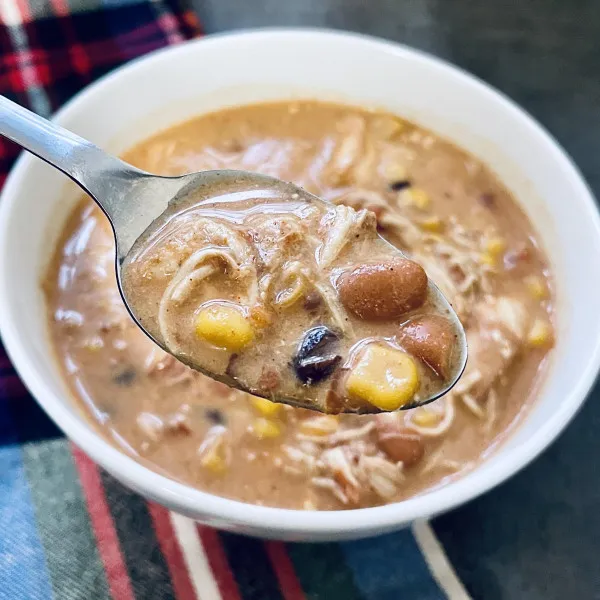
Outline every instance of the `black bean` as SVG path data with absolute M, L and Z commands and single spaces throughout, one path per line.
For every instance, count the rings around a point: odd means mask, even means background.
M 121 386 L 128 386 L 132 385 L 137 376 L 135 369 L 129 367 L 116 374 L 113 378 L 113 382 Z
M 225 417 L 221 411 L 217 409 L 205 409 L 205 416 L 207 420 L 216 425 L 225 425 L 226 421 Z
M 339 338 L 337 334 L 327 327 L 323 325 L 319 325 L 307 331 L 304 336 L 298 348 L 298 354 L 306 355 L 315 351 L 315 350 L 333 346 L 337 344 Z
M 335 333 L 325 326 L 317 326 L 306 332 L 299 345 L 292 363 L 296 376 L 304 383 L 310 385 L 315 382 L 321 381 L 330 376 L 341 361 L 341 357 L 336 351 L 339 339 Z
M 299 379 L 305 383 L 310 384 L 320 381 L 331 375 L 341 360 L 341 355 L 330 355 L 326 356 L 318 356 L 306 359 L 295 364 L 295 370 Z
M 404 189 L 408 188 L 411 186 L 411 182 L 407 180 L 399 180 L 390 183 L 389 186 L 393 191 L 400 191 Z

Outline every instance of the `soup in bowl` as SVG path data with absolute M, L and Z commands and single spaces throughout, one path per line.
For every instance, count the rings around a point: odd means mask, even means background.
M 392 529 L 456 505 L 491 487 L 531 459 L 560 431 L 581 403 L 597 369 L 600 321 L 593 308 L 595 291 L 586 289 L 584 267 L 573 259 L 584 251 L 589 263 L 598 262 L 598 219 L 589 194 L 573 167 L 551 139 L 508 101 L 453 68 L 394 45 L 341 34 L 264 32 L 211 39 L 162 52 L 119 71 L 77 98 L 62 114 L 59 121 L 145 170 L 169 176 L 202 169 L 241 168 L 290 180 L 340 206 L 367 211 L 381 234 L 423 267 L 453 305 L 468 332 L 470 359 L 463 377 L 451 393 L 427 407 L 385 415 L 323 415 L 271 403 L 209 380 L 162 352 L 131 322 L 115 285 L 113 235 L 102 212 L 32 158 L 22 159 L 5 189 L 0 216 L 4 247 L 0 267 L 2 290 L 2 332 L 12 359 L 39 401 L 75 441 L 109 471 L 145 495 L 204 522 L 256 534 L 293 539 L 356 537 Z M 398 342 L 433 370 L 443 356 L 444 337 L 433 320 L 417 314 L 399 325 Z M 307 286 L 293 302 L 294 310 L 308 311 L 313 328 L 329 327 L 324 294 Z M 251 54 L 262 65 L 260 86 L 244 69 L 243 59 L 226 77 L 218 68 L 232 53 Z M 199 61 L 213 60 L 199 81 L 180 82 L 171 66 Z M 385 346 L 366 349 L 365 366 L 386 362 Z M 376 77 L 377 69 L 396 71 L 403 85 Z M 295 366 L 282 360 L 268 377 L 276 378 Z M 323 52 L 328 52 L 337 68 L 316 68 Z M 288 73 L 279 68 L 286 54 L 298 56 Z M 369 386 L 367 366 L 352 385 Z M 353 79 L 338 65 L 354 64 Z M 30 309 L 26 318 L 19 302 L 25 297 Z M 572 198 L 566 222 L 565 194 Z M 576 310 L 565 300 L 580 297 Z M 128 99 L 136 99 L 135 120 Z
M 293 101 L 237 107 L 198 117 L 155 135 L 126 153 L 124 159 L 145 171 L 172 176 L 194 171 L 231 168 L 258 172 L 289 180 L 338 205 L 363 211 L 388 240 L 424 267 L 455 308 L 467 332 L 470 352 L 467 370 L 455 388 L 433 404 L 391 415 L 325 415 L 281 405 L 231 388 L 203 376 L 159 349 L 133 322 L 119 294 L 113 266 L 115 251 L 110 224 L 92 200 L 83 200 L 70 217 L 45 279 L 52 341 L 64 375 L 79 405 L 103 435 L 136 459 L 194 487 L 250 503 L 296 509 L 326 510 L 367 507 L 404 499 L 470 471 L 529 409 L 553 344 L 553 286 L 549 269 L 532 226 L 508 191 L 481 162 L 424 129 L 391 114 L 313 101 Z M 292 263 L 281 260 L 281 295 L 294 297 L 273 314 L 262 304 L 252 308 L 248 318 L 226 321 L 231 341 L 259 327 L 257 320 L 278 320 L 281 328 L 264 341 L 249 345 L 248 357 L 239 368 L 241 348 L 232 353 L 215 348 L 210 357 L 228 372 L 240 371 L 278 390 L 295 370 L 291 356 L 308 343 L 328 357 L 334 344 L 339 347 L 349 327 L 366 329 L 365 321 L 334 316 L 344 310 L 324 282 L 300 271 L 287 275 Z M 158 251 L 152 247 L 139 263 L 128 297 L 143 298 L 148 313 L 163 305 L 164 281 L 194 257 L 196 238 L 204 235 L 205 219 L 188 218 L 183 227 L 174 217 L 169 231 L 159 230 Z M 441 367 L 449 340 L 443 319 L 421 307 L 396 324 L 398 343 L 421 354 L 432 365 Z M 224 311 L 220 304 L 203 305 L 214 287 L 220 295 L 229 284 L 227 274 L 195 282 L 193 271 L 182 280 L 188 286 L 179 305 L 170 297 L 165 311 L 172 333 L 194 348 L 203 343 L 181 310 Z M 382 339 L 364 340 L 344 385 L 386 397 L 376 371 L 396 367 L 405 371 L 404 353 Z M 307 235 L 297 220 L 279 213 L 249 231 L 262 239 L 264 262 L 279 259 L 279 249 Z M 224 224 L 209 221 L 215 252 L 244 245 L 244 238 Z M 338 251 L 341 259 L 360 250 L 362 228 L 354 227 L 355 235 Z M 269 269 L 260 280 L 257 294 L 268 293 L 278 275 Z M 300 382 L 306 389 L 343 375 L 341 368 L 314 382 Z M 303 219 L 317 229 L 320 221 L 304 214 Z M 371 291 L 367 288 L 354 293 L 364 299 Z M 263 365 L 266 347 L 272 360 Z M 384 286 L 374 292 L 385 299 Z

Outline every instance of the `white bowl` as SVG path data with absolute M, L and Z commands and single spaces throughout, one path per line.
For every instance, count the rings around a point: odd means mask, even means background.
M 62 225 L 80 193 L 63 176 L 28 154 L 21 157 L 6 183 L 0 203 L 0 324 L 3 341 L 21 377 L 43 408 L 76 444 L 118 479 L 145 496 L 206 524 L 254 535 L 293 540 L 323 540 L 357 538 L 393 530 L 450 509 L 485 492 L 522 468 L 552 442 L 579 409 L 595 378 L 600 362 L 600 287 L 591 283 L 600 270 L 600 220 L 592 197 L 576 168 L 554 140 L 522 110 L 481 82 L 450 65 L 403 46 L 356 35 L 310 30 L 268 30 L 216 36 L 159 51 L 121 68 L 83 91 L 57 114 L 56 121 L 112 152 L 120 152 L 159 129 L 205 111 L 251 102 L 299 97 L 326 99 L 386 109 L 424 125 L 483 159 L 514 193 L 534 223 L 550 259 L 557 286 L 558 336 L 551 370 L 535 404 L 520 427 L 488 460 L 462 479 L 414 498 L 388 506 L 349 511 L 307 512 L 253 506 L 207 494 L 148 470 L 106 442 L 92 429 L 74 406 L 55 362 L 47 332 L 44 300 L 39 284 Z

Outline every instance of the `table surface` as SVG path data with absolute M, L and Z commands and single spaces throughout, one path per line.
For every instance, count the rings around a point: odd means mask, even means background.
M 527 0 L 523 2 L 464 0 L 191 0 L 208 33 L 239 28 L 267 26 L 321 26 L 357 31 L 399 41 L 441 57 L 468 70 L 507 94 L 535 116 L 562 144 L 578 164 L 595 193 L 600 198 L 600 153 L 598 147 L 600 124 L 600 0 Z M 585 406 L 561 438 L 532 465 L 500 487 L 464 507 L 434 521 L 434 527 L 460 577 L 476 599 L 600 599 L 600 569 L 597 562 L 600 549 L 600 475 L 596 463 L 600 422 L 600 386 L 596 387 Z

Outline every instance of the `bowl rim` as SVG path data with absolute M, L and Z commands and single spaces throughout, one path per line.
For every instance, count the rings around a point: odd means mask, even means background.
M 36 369 L 21 341 L 18 328 L 7 310 L 6 286 L 7 276 L 5 263 L 10 260 L 5 245 L 13 207 L 18 200 L 20 184 L 36 158 L 23 152 L 7 178 L 0 199 L 0 330 L 6 350 L 16 370 L 33 396 L 51 418 L 77 446 L 108 471 L 137 490 L 178 512 L 218 525 L 222 523 L 286 535 L 300 532 L 306 536 L 324 537 L 349 532 L 355 537 L 396 529 L 407 523 L 428 518 L 456 507 L 491 489 L 527 465 L 553 441 L 577 413 L 594 383 L 600 366 L 600 337 L 596 340 L 593 353 L 589 355 L 567 398 L 528 439 L 512 450 L 492 469 L 481 472 L 475 471 L 427 494 L 384 506 L 338 511 L 305 511 L 252 505 L 199 490 L 155 472 L 113 446 L 46 387 L 43 377 Z M 83 110 L 88 99 L 115 80 L 124 79 L 141 66 L 193 52 L 198 45 L 218 47 L 242 40 L 257 39 L 262 43 L 275 43 L 284 36 L 288 42 L 292 38 L 306 42 L 315 37 L 358 44 L 438 69 L 461 81 L 464 86 L 478 91 L 527 128 L 528 135 L 536 137 L 562 166 L 561 176 L 568 180 L 599 239 L 600 237 L 600 216 L 591 192 L 577 167 L 555 139 L 524 110 L 503 94 L 474 76 L 444 60 L 399 43 L 361 34 L 318 28 L 279 28 L 244 30 L 215 34 L 182 44 L 160 49 L 126 63 L 80 91 L 54 115 L 54 121 L 64 122 L 76 111 Z

